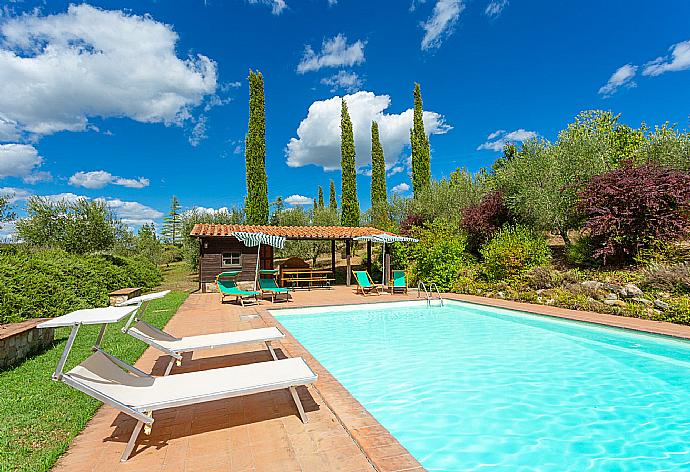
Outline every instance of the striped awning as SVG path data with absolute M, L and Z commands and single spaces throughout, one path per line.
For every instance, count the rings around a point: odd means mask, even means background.
M 233 232 L 233 236 L 234 236 L 248 247 L 258 246 L 260 244 L 269 245 L 281 249 L 284 247 L 286 238 L 281 236 L 270 235 L 258 232 Z
M 402 236 L 386 234 L 377 234 L 375 235 L 369 235 L 361 236 L 353 238 L 354 240 L 363 241 L 369 241 L 373 242 L 389 244 L 397 242 L 418 242 L 418 240 L 414 238 Z

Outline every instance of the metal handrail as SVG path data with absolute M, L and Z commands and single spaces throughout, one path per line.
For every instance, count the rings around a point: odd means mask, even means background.
M 436 283 L 432 282 L 429 286 L 429 291 L 431 292 L 429 295 L 429 303 L 430 305 L 431 298 L 434 290 L 435 290 L 437 294 L 440 301 L 440 305 L 444 307 L 444 302 L 439 289 Z
M 429 292 L 424 282 L 420 281 L 418 284 L 417 291 L 417 298 L 420 298 L 422 288 L 424 289 L 425 297 L 426 302 L 427 300 L 427 305 L 429 305 Z

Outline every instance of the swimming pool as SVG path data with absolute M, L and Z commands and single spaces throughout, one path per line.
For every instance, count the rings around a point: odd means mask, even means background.
M 425 303 L 408 302 L 272 311 L 274 315 L 316 359 L 336 377 L 428 470 L 461 471 L 479 470 L 612 471 L 690 470 L 690 343 L 664 337 L 447 300 L 445 307 L 427 307 Z

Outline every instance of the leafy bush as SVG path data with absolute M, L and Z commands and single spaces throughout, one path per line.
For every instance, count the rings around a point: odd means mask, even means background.
M 641 284 L 643 288 L 646 288 L 678 293 L 690 293 L 690 263 L 684 261 L 683 263 L 671 264 L 667 265 L 663 264 L 655 264 L 651 266 L 643 271 L 643 280 Z
M 141 287 L 148 290 L 161 282 L 161 270 L 144 257 L 126 257 L 103 255 L 78 256 L 59 250 L 30 251 L 14 248 L 0 253 L 0 323 L 18 322 L 28 318 L 55 317 L 76 309 L 107 305 L 109 291 L 125 287 Z
M 466 254 L 467 244 L 466 237 L 458 233 L 456 227 L 451 223 L 440 219 L 430 223 L 426 229 L 417 229 L 415 236 L 419 239 L 419 243 L 410 246 L 411 256 L 414 261 L 412 272 L 414 281 L 423 281 L 428 285 L 434 282 L 441 291 L 449 291 L 453 289 L 460 271 L 472 258 Z
M 594 266 L 599 265 L 597 260 L 593 256 L 594 249 L 590 237 L 585 234 L 566 247 L 566 258 L 569 264 L 581 267 Z
M 655 316 L 656 320 L 688 325 L 690 325 L 690 297 L 683 297 L 676 300 L 669 301 L 669 310 L 661 312 Z
M 400 234 L 408 236 L 412 234 L 413 230 L 416 228 L 422 228 L 426 220 L 422 215 L 414 214 L 408 214 L 405 219 L 401 221 L 400 226 Z
M 626 263 L 632 261 L 640 249 L 651 247 L 657 242 L 674 240 L 686 234 L 690 218 L 690 175 L 681 171 L 650 165 L 635 167 L 628 164 L 618 169 L 614 170 L 593 178 L 579 195 L 580 201 L 579 205 L 587 219 L 585 226 L 595 249 L 592 256 L 605 262 Z
M 509 213 L 505 203 L 504 194 L 499 191 L 491 191 L 483 196 L 479 203 L 470 205 L 463 210 L 460 226 L 466 233 L 468 237 L 468 243 L 470 251 L 477 252 L 482 245 L 495 234 L 497 230 L 509 221 Z
M 418 215 L 427 220 L 435 220 L 441 218 L 454 224 L 459 224 L 462 209 L 472 204 L 476 204 L 480 199 L 484 188 L 481 176 L 473 174 L 463 169 L 459 169 L 451 173 L 449 177 L 439 180 L 432 180 L 429 185 L 415 192 L 415 198 L 408 201 L 407 214 Z
M 486 244 L 481 248 L 480 252 L 484 261 L 485 273 L 490 280 L 497 280 L 509 278 L 516 276 L 535 266 L 545 265 L 550 259 L 550 250 L 544 237 L 523 226 L 517 225 L 503 228 Z
M 558 272 L 549 267 L 541 266 L 534 267 L 525 273 L 525 278 L 529 286 L 536 289 L 548 289 L 556 287 L 561 283 L 562 278 Z

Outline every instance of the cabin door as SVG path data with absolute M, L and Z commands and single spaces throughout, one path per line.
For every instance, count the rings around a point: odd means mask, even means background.
M 260 270 L 269 270 L 273 269 L 273 247 L 269 245 L 261 245 L 260 258 Z

